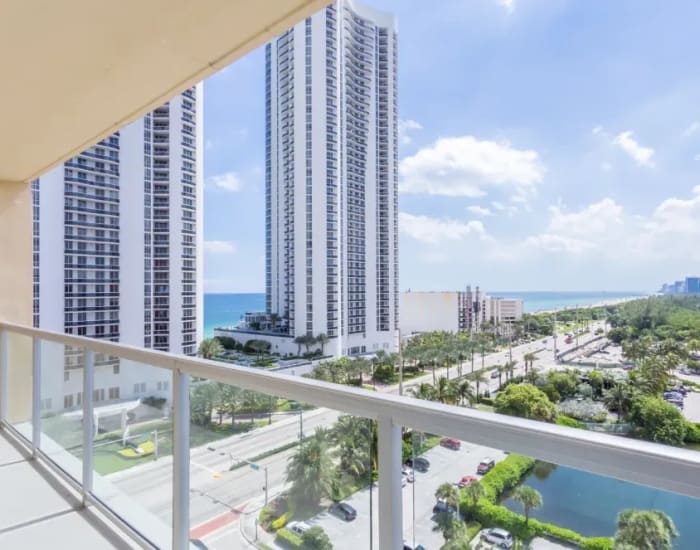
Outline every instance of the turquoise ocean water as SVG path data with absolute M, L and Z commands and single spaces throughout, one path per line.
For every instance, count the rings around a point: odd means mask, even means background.
M 212 336 L 214 327 L 238 325 L 246 311 L 259 311 L 265 309 L 265 295 L 261 293 L 233 293 L 229 294 L 204 294 L 204 326 L 205 336 Z M 523 298 L 525 311 L 529 312 L 570 307 L 590 305 L 603 301 L 647 295 L 645 292 L 597 292 L 593 291 L 575 292 L 553 292 L 543 291 L 539 292 L 489 291 L 488 294 L 494 296 Z

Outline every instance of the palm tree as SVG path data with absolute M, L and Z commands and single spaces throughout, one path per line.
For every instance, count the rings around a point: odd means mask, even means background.
M 298 336 L 294 338 L 293 342 L 298 345 L 298 350 L 297 355 L 301 357 L 301 346 L 305 343 L 306 339 L 306 335 L 301 335 L 303 336 Z
M 436 399 L 436 393 L 435 388 L 431 385 L 426 383 L 422 383 L 410 389 L 410 393 L 414 398 L 432 401 Z
M 534 362 L 537 358 L 536 354 L 532 353 L 526 353 L 523 357 L 524 364 L 525 368 L 525 375 L 527 375 L 528 371 L 528 367 L 533 365 Z
M 465 402 L 470 406 L 473 404 L 476 399 L 476 396 L 469 380 L 462 380 L 456 383 L 455 390 L 455 397 L 458 403 L 464 406 Z
M 328 336 L 324 333 L 319 333 L 316 337 L 315 339 L 316 343 L 320 344 L 321 348 L 321 353 L 323 356 L 324 352 L 324 348 L 326 344 L 327 344 L 329 340 Z
M 358 477 L 367 472 L 369 465 L 369 459 L 371 428 L 368 419 L 347 415 L 340 415 L 330 432 L 329 441 L 338 448 L 334 454 L 340 459 L 339 467 L 341 471 L 346 472 L 354 476 Z
M 291 484 L 290 494 L 296 501 L 315 506 L 319 504 L 322 498 L 330 496 L 333 476 L 333 463 L 328 448 L 328 431 L 322 428 L 317 428 L 314 436 L 302 444 L 296 453 L 289 458 L 286 470 L 287 482 Z
M 485 374 L 483 370 L 479 370 L 469 377 L 476 383 L 476 388 L 477 402 L 481 401 L 480 400 L 480 384 L 488 384 L 488 379 Z
M 498 373 L 499 386 L 499 390 L 502 386 L 502 375 L 505 370 L 503 366 L 499 364 L 496 368 L 496 372 Z
M 614 539 L 614 550 L 671 550 L 673 546 L 673 539 L 679 535 L 671 518 L 661 511 L 628 509 L 619 513 L 617 520 L 617 529 Z
M 448 378 L 444 377 L 440 377 L 437 384 L 434 386 L 435 399 L 441 403 L 448 403 L 453 404 L 456 400 L 456 394 L 454 386 Z
M 470 503 L 472 508 L 476 507 L 478 500 L 484 496 L 485 494 L 483 487 L 479 481 L 473 481 L 462 490 L 465 496 Z
M 504 366 L 504 369 L 507 375 L 507 379 L 512 379 L 513 377 L 514 371 L 517 364 L 517 361 L 513 360 L 509 360 Z
M 435 498 L 440 501 L 444 501 L 447 505 L 455 509 L 457 509 L 459 505 L 459 493 L 457 489 L 453 484 L 445 482 L 440 485 L 436 490 L 435 494 Z
M 536 490 L 528 486 L 522 485 L 513 492 L 513 499 L 522 505 L 527 525 L 529 520 L 529 514 L 531 510 L 542 506 L 543 502 L 542 495 Z
M 603 401 L 606 407 L 610 410 L 615 410 L 619 421 L 622 417 L 626 417 L 631 408 L 631 405 L 636 393 L 631 385 L 626 383 L 617 383 L 611 388 L 603 393 Z
M 223 347 L 217 338 L 206 338 L 201 341 L 198 350 L 198 355 L 205 359 L 214 359 L 220 355 L 225 351 Z

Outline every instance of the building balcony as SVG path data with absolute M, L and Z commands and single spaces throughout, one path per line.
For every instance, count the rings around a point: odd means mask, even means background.
M 338 470 L 341 479 L 356 484 L 345 500 L 357 513 L 349 522 L 325 510 L 332 502 L 325 496 L 300 519 L 323 527 L 336 548 L 401 549 L 405 541 L 437 549 L 443 536 L 433 531 L 434 492 L 441 483 L 457 483 L 463 476 L 476 475 L 477 465 L 488 457 L 497 463 L 513 452 L 540 460 L 531 481 L 546 494 L 542 513 L 567 528 L 611 537 L 618 508 L 653 508 L 668 511 L 680 531 L 680 548 L 692 548 L 697 539 L 693 516 L 700 508 L 700 454 L 694 451 L 382 393 L 326 383 L 306 378 L 45 331 L 0 322 L 0 392 L 2 435 L 0 439 L 0 474 L 3 484 L 0 547 L 36 547 L 60 533 L 96 539 L 91 547 L 129 547 L 188 548 L 192 540 L 201 540 L 209 548 L 243 548 L 256 539 L 256 520 L 265 504 L 285 507 L 289 494 L 307 495 L 291 464 L 296 453 L 319 446 L 310 465 Z M 107 395 L 105 375 L 94 367 L 96 353 L 120 359 L 122 374 L 133 377 L 135 394 L 122 388 L 119 399 L 107 402 L 84 399 L 77 411 L 63 386 L 65 349 L 74 352 L 71 382 L 78 379 L 82 397 Z M 351 446 L 369 458 L 375 444 L 378 484 L 361 483 L 372 468 L 369 461 L 352 474 L 343 471 L 331 448 L 335 444 L 317 429 L 354 430 Z M 208 409 L 201 397 L 216 389 L 257 395 L 255 412 L 247 415 L 242 404 L 235 419 Z M 426 472 L 418 460 L 409 480 L 401 476 L 406 444 L 430 463 Z M 275 536 L 257 527 L 258 542 L 277 549 Z M 591 504 L 585 498 L 603 499 L 607 505 Z M 431 446 L 447 436 L 445 446 Z M 517 509 L 506 497 L 504 506 Z M 379 436 L 372 437 L 374 423 Z

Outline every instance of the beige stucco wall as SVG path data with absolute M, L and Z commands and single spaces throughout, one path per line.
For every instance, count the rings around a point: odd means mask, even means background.
M 32 324 L 32 227 L 31 184 L 18 182 L 0 182 L 0 320 L 28 325 Z M 31 401 L 31 338 L 11 334 L 8 340 L 8 419 L 13 422 L 30 419 Z

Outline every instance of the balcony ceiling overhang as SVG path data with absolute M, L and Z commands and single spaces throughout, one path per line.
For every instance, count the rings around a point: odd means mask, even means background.
M 42 174 L 166 101 L 176 94 L 221 69 L 329 3 L 329 0 L 134 0 L 107 2 L 96 0 L 5 0 L 0 8 L 0 73 L 2 84 L 0 115 L 3 131 L 0 135 L 0 181 L 28 181 Z

